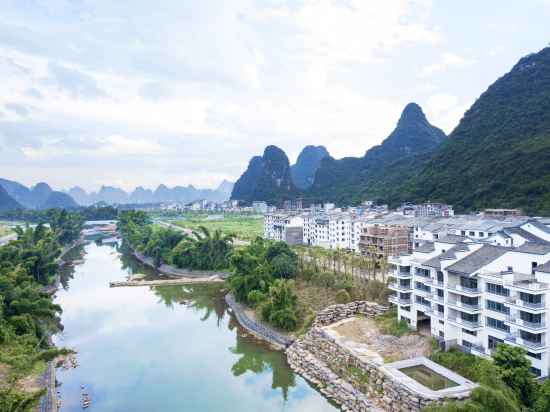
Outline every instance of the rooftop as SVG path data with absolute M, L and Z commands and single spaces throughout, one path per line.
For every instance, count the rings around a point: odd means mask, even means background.
M 509 249 L 496 246 L 484 245 L 482 247 L 451 265 L 447 267 L 448 271 L 466 274 L 471 274 L 495 260 L 506 253 Z

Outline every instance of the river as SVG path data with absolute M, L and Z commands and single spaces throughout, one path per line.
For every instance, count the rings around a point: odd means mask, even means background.
M 218 412 L 275 411 L 333 411 L 338 410 L 303 379 L 291 371 L 282 352 L 275 351 L 245 333 L 228 312 L 219 285 L 185 287 L 181 286 L 109 288 L 109 281 L 124 280 L 132 273 L 144 273 L 145 269 L 129 256 L 119 253 L 113 246 L 100 246 L 93 243 L 84 247 L 84 260 L 62 274 L 63 288 L 58 291 L 55 301 L 63 308 L 62 321 L 65 330 L 55 337 L 56 344 L 77 350 L 78 367 L 57 370 L 62 412 L 81 411 L 82 392 L 88 393 L 91 399 L 89 411 L 122 412 L 214 411 Z

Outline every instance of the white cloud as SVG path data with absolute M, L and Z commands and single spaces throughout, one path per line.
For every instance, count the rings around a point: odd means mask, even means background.
M 471 102 L 460 101 L 458 97 L 452 94 L 446 93 L 437 93 L 429 97 L 426 102 L 426 110 L 432 123 L 443 129 L 448 135 L 455 128 L 467 109 L 471 104 Z
M 451 69 L 461 69 L 469 66 L 475 63 L 474 61 L 462 57 L 456 54 L 450 52 L 446 52 L 441 55 L 439 60 L 435 63 L 423 67 L 419 74 L 420 78 L 427 78 L 432 76 L 435 74 Z

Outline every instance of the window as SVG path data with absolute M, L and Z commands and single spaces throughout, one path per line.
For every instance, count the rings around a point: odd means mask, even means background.
M 444 275 L 442 271 L 437 271 L 437 281 L 443 283 L 444 281 Z
M 538 263 L 536 262 L 531 262 L 532 272 L 533 275 L 535 272 L 535 270 L 538 265 Z
M 434 234 L 434 239 L 438 239 L 439 237 L 439 235 L 438 234 Z
M 538 343 L 538 344 L 542 343 L 542 334 L 536 334 L 532 333 L 522 330 L 520 330 L 520 337 L 523 339 L 532 343 Z
M 483 232 L 479 232 L 479 237 L 484 237 L 484 233 Z
M 462 342 L 462 346 L 467 347 L 465 348 L 470 348 L 474 345 L 472 343 L 468 341 L 463 339 Z
M 486 308 L 489 310 L 505 314 L 509 314 L 510 312 L 510 308 L 506 306 L 502 303 L 489 300 L 487 300 L 486 303 Z
M 538 377 L 542 376 L 541 375 L 541 370 L 537 368 L 533 367 L 531 367 L 530 370 L 531 373 Z
M 539 324 L 542 322 L 542 315 L 540 314 L 534 314 L 522 311 L 520 311 L 520 319 L 526 322 L 532 323 Z
M 540 360 L 542 359 L 542 355 L 541 353 L 537 353 L 527 352 L 527 356 L 531 357 L 532 358 Z
M 437 291 L 437 296 L 443 298 L 444 296 L 444 291 L 441 289 L 436 289 Z
M 461 236 L 465 236 L 466 235 L 466 231 L 462 230 L 461 232 Z
M 501 285 L 491 283 L 487 283 L 486 286 L 486 291 L 489 293 L 501 296 L 510 296 L 510 290 L 505 288 Z
M 461 277 L 460 280 L 460 285 L 466 288 L 473 289 L 477 289 L 477 279 L 474 279 Z
M 534 295 L 529 293 L 521 292 L 520 293 L 520 299 L 526 303 L 534 304 L 538 304 L 542 303 L 542 295 Z
M 473 336 L 477 336 L 477 332 L 474 331 L 470 331 L 466 329 L 462 329 L 462 332 Z
M 444 306 L 439 304 L 437 304 L 437 308 L 438 312 L 443 313 L 444 311 Z
M 486 323 L 488 327 L 499 330 L 504 331 L 509 333 L 511 331 L 510 330 L 509 326 L 505 325 L 503 321 L 495 319 L 490 317 L 486 317 Z
M 444 325 L 444 321 L 440 320 L 439 319 L 439 324 L 442 325 Z
M 465 321 L 474 323 L 478 323 L 479 319 L 477 313 L 476 315 L 464 313 L 465 312 L 460 312 L 460 318 Z
M 475 237 L 475 232 L 474 231 L 470 231 L 469 234 L 469 236 L 471 236 Z

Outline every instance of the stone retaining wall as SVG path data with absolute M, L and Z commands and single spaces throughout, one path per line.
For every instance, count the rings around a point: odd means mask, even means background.
M 376 315 L 381 314 L 388 310 L 388 306 L 383 306 L 373 302 L 361 301 L 356 301 L 345 304 L 338 304 L 330 306 L 318 313 L 313 323 L 313 327 L 317 327 L 326 326 L 336 322 L 359 314 L 368 317 L 376 316 Z
M 287 358 L 292 369 L 319 387 L 322 393 L 340 405 L 343 410 L 357 412 L 371 411 L 416 412 L 434 401 L 433 398 L 426 398 L 414 392 L 395 379 L 373 362 L 361 360 L 355 353 L 338 343 L 322 327 L 359 314 L 369 317 L 385 312 L 388 308 L 371 302 L 353 302 L 348 304 L 331 306 L 320 312 L 316 318 L 312 327 L 303 339 L 298 340 L 287 349 Z
M 252 319 L 246 314 L 245 309 L 242 305 L 235 301 L 234 297 L 230 293 L 225 296 L 226 303 L 232 310 L 240 325 L 256 336 L 268 342 L 278 349 L 285 349 L 294 342 L 293 338 L 281 334 L 271 328 Z

